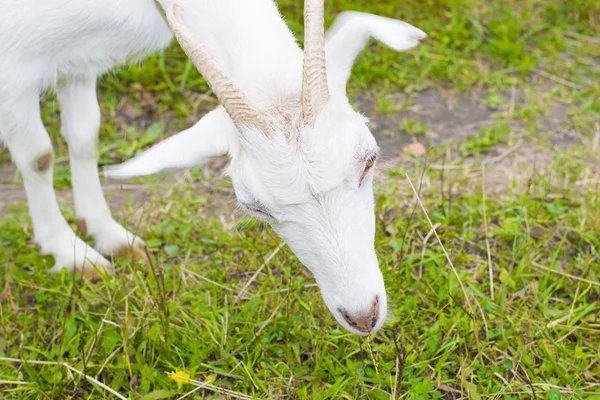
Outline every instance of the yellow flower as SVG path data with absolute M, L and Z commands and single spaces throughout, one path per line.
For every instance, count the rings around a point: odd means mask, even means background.
M 190 384 L 191 382 L 190 378 L 190 374 L 186 373 L 185 371 L 177 370 L 175 372 L 171 372 L 168 374 L 170 378 L 179 384 Z

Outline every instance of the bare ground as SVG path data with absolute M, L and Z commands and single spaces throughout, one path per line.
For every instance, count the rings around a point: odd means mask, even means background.
M 510 111 L 506 110 L 494 110 L 482 105 L 481 94 L 475 91 L 465 94 L 452 93 L 442 90 L 430 90 L 425 92 L 408 95 L 398 95 L 393 101 L 403 102 L 411 104 L 402 111 L 388 115 L 377 115 L 373 100 L 366 96 L 361 96 L 356 99 L 363 113 L 371 118 L 371 128 L 382 151 L 383 164 L 389 166 L 400 162 L 409 155 L 403 154 L 403 149 L 409 144 L 420 140 L 426 149 L 441 143 L 451 143 L 454 150 L 468 136 L 476 134 L 484 124 L 493 124 L 495 113 Z M 542 131 L 550 133 L 550 146 L 542 146 L 528 142 L 520 142 L 511 149 L 500 146 L 490 151 L 486 156 L 492 167 L 486 175 L 491 191 L 501 191 L 521 172 L 523 167 L 550 162 L 552 156 L 551 147 L 569 147 L 580 140 L 575 131 L 569 126 L 567 113 L 568 107 L 560 103 L 553 102 L 542 122 Z M 130 200 L 136 208 L 148 199 L 148 186 L 108 182 L 104 186 L 106 196 L 113 211 L 117 214 Z M 14 166 L 9 163 L 1 163 L 0 168 L 0 217 L 9 213 L 11 206 L 26 200 L 24 189 L 18 181 Z M 429 132 L 425 137 L 417 139 L 399 130 L 400 121 L 408 118 L 418 120 L 429 124 Z M 506 94 L 510 101 L 509 107 L 515 108 L 527 101 L 521 93 Z M 207 174 L 214 175 L 224 164 L 222 159 L 212 163 L 205 168 Z M 58 190 L 57 194 L 60 201 L 73 201 L 69 190 Z M 219 201 L 214 204 L 230 205 L 233 195 L 220 193 Z M 450 158 L 456 158 L 458 154 L 450 149 Z M 469 166 L 469 159 L 464 163 Z M 165 185 L 166 189 L 171 185 Z

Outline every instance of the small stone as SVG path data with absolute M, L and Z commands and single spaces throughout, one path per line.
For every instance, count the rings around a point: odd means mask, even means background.
M 426 154 L 427 152 L 427 148 L 422 144 L 418 142 L 414 142 L 405 146 L 402 148 L 402 152 L 416 157 L 422 156 Z

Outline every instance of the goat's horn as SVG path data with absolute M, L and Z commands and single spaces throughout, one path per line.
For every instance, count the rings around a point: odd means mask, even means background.
M 167 10 L 167 20 L 183 50 L 206 80 L 236 126 L 245 126 L 256 127 L 266 134 L 270 133 L 270 125 L 264 116 L 256 110 L 235 83 L 228 77 L 209 53 L 204 45 L 198 41 L 184 23 L 181 17 L 181 8 L 178 3 L 173 3 Z
M 304 125 L 313 126 L 318 113 L 322 107 L 329 99 L 329 94 L 326 67 L 324 27 L 324 0 L 305 0 L 304 7 L 304 24 L 305 28 L 304 47 L 303 82 L 302 89 L 302 110 Z

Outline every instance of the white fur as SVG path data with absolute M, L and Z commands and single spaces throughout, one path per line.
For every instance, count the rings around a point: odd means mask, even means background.
M 343 317 L 342 310 L 356 318 L 367 315 L 376 297 L 380 300 L 374 332 L 383 325 L 387 309 L 385 289 L 374 248 L 375 229 L 372 172 L 358 185 L 368 156 L 377 152 L 375 140 L 366 126 L 366 120 L 351 108 L 345 94 L 345 86 L 354 60 L 372 35 L 398 51 L 414 47 L 426 34 L 403 22 L 361 13 L 345 13 L 340 16 L 329 34 L 326 46 L 328 74 L 331 98 L 320 112 L 313 128 L 301 126 L 302 51 L 270 0 L 241 1 L 231 0 L 208 1 L 176 0 L 181 6 L 184 21 L 229 77 L 237 84 L 255 108 L 269 117 L 275 130 L 269 135 L 249 127 L 235 127 L 232 122 L 216 121 L 228 117 L 222 108 L 215 110 L 188 131 L 174 136 L 137 157 L 106 171 L 108 177 L 122 178 L 153 173 L 165 168 L 183 168 L 201 164 L 208 156 L 223 153 L 223 141 L 232 160 L 227 170 L 241 206 L 251 214 L 268 222 L 314 275 L 320 287 L 326 304 L 340 323 L 354 333 L 365 334 L 350 325 Z
M 0 140 L 6 144 L 23 177 L 34 228 L 35 239 L 44 254 L 52 254 L 55 259 L 54 272 L 63 268 L 80 270 L 89 263 L 112 273 L 111 263 L 77 237 L 60 213 L 53 188 L 52 167 L 42 173 L 36 170 L 35 163 L 39 157 L 52 152 L 52 146 L 39 115 L 39 96 L 48 87 L 56 88 L 61 108 L 62 131 L 69 145 L 75 205 L 78 219 L 85 220 L 88 233 L 95 238 L 97 249 L 106 255 L 140 241 L 114 220 L 103 197 L 97 170 L 97 137 L 100 124 L 100 113 L 96 98 L 95 82 L 98 75 L 115 66 L 140 57 L 165 46 L 170 42 L 172 35 L 153 0 L 9 0 L 0 2 L 0 123 Z
M 377 152 L 376 142 L 366 126 L 366 120 L 349 106 L 344 87 L 356 56 L 372 36 L 398 50 L 410 48 L 425 36 L 422 31 L 401 22 L 360 13 L 342 14 L 328 36 L 326 48 L 331 97 L 320 112 L 313 127 L 302 126 L 300 105 L 303 54 L 272 0 L 180 0 L 184 22 L 209 51 L 217 63 L 238 86 L 256 109 L 268 115 L 275 130 L 268 136 L 252 127 L 236 127 L 221 106 L 189 129 L 165 141 L 126 163 L 106 170 L 108 177 L 123 178 L 154 173 L 166 168 L 186 168 L 201 164 L 209 157 L 228 152 L 232 160 L 227 170 L 241 206 L 253 215 L 268 222 L 316 277 L 326 303 L 338 321 L 351 332 L 362 334 L 345 320 L 343 313 L 358 319 L 368 315 L 377 297 L 379 306 L 372 332 L 383 326 L 387 309 L 385 290 L 374 249 L 375 230 L 372 171 L 360 182 L 368 158 Z M 95 169 L 96 155 L 92 145 L 96 140 L 99 116 L 92 87 L 96 75 L 117 64 L 166 45 L 171 37 L 152 0 L 24 0 L 0 3 L 0 54 L 9 56 L 0 59 L 0 70 L 9 71 L 0 78 L 0 136 L 7 144 L 25 179 L 36 238 L 44 251 L 57 256 L 57 266 L 79 267 L 83 259 L 62 255 L 69 247 L 81 254 L 80 243 L 61 216 L 52 190 L 51 171 L 41 175 L 32 169 L 32 161 L 52 148 L 38 116 L 37 97 L 47 85 L 59 82 L 59 99 L 63 108 L 63 132 L 70 146 L 77 215 L 89 220 L 91 232 L 103 248 L 112 249 L 118 243 L 137 239 L 114 222 L 103 199 Z M 96 254 L 88 252 L 101 264 L 106 261 Z M 164 8 L 173 0 L 161 0 Z
M 403 51 L 417 46 L 426 36 L 423 32 L 402 21 L 392 19 L 359 12 L 344 12 L 339 15 L 327 33 L 326 53 L 327 57 L 329 84 L 343 90 L 356 57 L 360 51 L 367 43 L 371 36 L 397 51 Z

